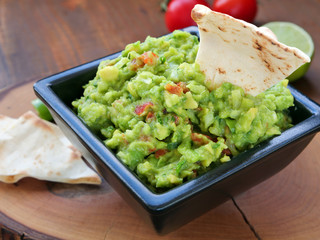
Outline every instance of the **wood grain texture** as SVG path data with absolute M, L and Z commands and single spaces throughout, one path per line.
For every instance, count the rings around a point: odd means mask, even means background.
M 268 239 L 273 240 L 280 239 L 284 240 L 288 239 L 320 239 L 320 188 L 319 184 L 320 180 L 320 158 L 319 154 L 320 138 L 319 133 L 302 153 L 286 168 L 281 172 L 267 181 L 255 187 L 236 199 L 238 205 L 245 213 L 248 220 L 255 228 L 258 234 L 264 239 Z
M 235 202 L 229 201 L 207 213 L 176 231 L 163 237 L 157 236 L 115 192 L 105 182 L 99 187 L 58 184 L 30 179 L 25 179 L 14 185 L 0 184 L 0 226 L 2 239 L 163 239 L 254 239 L 258 236 L 262 239 L 320 239 L 320 190 L 318 185 L 320 178 L 320 163 L 319 154 L 320 138 L 318 134 L 302 154 L 291 164 L 275 176 L 235 198 Z M 36 98 L 31 87 L 36 80 L 120 50 L 127 44 L 139 40 L 144 40 L 147 35 L 159 36 L 167 33 L 160 7 L 160 0 L 97 0 L 93 1 L 85 0 L 0 0 L 0 92 L 0 113 L 16 118 L 28 110 L 32 109 L 31 100 Z M 306 29 L 314 39 L 316 51 L 311 67 L 305 77 L 293 85 L 315 101 L 320 102 L 320 55 L 316 52 L 320 47 L 320 0 L 314 0 L 288 0 L 259 0 L 259 11 L 255 23 L 259 25 L 272 21 L 288 21 L 296 23 Z M 244 213 L 247 223 L 243 218 Z
M 159 36 L 167 32 L 164 24 L 159 1 L 155 0 L 149 1 L 137 0 L 133 1 L 121 0 L 97 0 L 93 1 L 85 0 L 26 0 L 22 1 L 12 0 L 0 0 L 0 7 L 0 89 L 5 89 L 15 84 L 35 80 L 112 53 L 121 50 L 126 44 L 139 40 L 144 40 L 147 35 Z

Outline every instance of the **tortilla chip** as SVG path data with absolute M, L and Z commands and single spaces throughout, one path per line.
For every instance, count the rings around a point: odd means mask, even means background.
M 254 25 L 241 20 L 236 19 L 228 15 L 216 12 L 202 5 L 196 5 L 193 9 L 191 15 L 193 19 L 198 25 L 200 36 L 200 43 L 196 61 L 200 65 L 200 69 L 206 74 L 206 86 L 211 90 L 218 87 L 224 82 L 230 82 L 243 88 L 246 93 L 256 95 L 264 91 L 285 78 L 306 62 L 310 62 L 310 58 L 304 53 L 296 48 L 287 46 L 277 41 L 271 33 L 264 28 L 259 28 Z
M 10 128 L 10 125 L 14 123 L 15 119 L 4 115 L 0 115 L 0 133 L 3 133 L 9 126 Z
M 86 164 L 82 159 L 79 151 L 75 149 L 61 131 L 56 125 L 41 119 L 31 111 L 26 113 L 17 119 L 0 116 L 0 181 L 7 183 L 14 183 L 25 177 L 31 177 L 44 180 L 67 183 L 73 183 L 100 184 L 102 179 L 90 168 Z

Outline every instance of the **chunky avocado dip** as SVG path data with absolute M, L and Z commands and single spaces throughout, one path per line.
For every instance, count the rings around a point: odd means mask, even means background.
M 288 81 L 284 80 L 266 91 L 254 97 L 244 93 L 243 89 L 229 83 L 225 83 L 213 91 L 209 91 L 204 82 L 205 77 L 195 62 L 198 46 L 198 38 L 188 33 L 180 31 L 176 31 L 169 35 L 159 38 L 147 37 L 144 43 L 138 42 L 128 45 L 118 58 L 101 62 L 95 78 L 85 85 L 83 96 L 72 103 L 79 117 L 98 135 L 102 138 L 106 146 L 114 151 L 119 159 L 133 171 L 146 183 L 154 189 L 166 189 L 174 187 L 232 159 L 232 157 L 254 146 L 262 141 L 280 133 L 291 126 L 287 108 L 293 105 L 293 97 L 287 87 Z

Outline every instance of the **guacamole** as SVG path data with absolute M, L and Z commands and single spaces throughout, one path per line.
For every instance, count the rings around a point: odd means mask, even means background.
M 176 31 L 169 35 L 158 38 L 149 37 L 143 42 L 137 42 L 127 45 L 121 55 L 115 59 L 102 61 L 99 66 L 95 78 L 85 85 L 83 96 L 72 103 L 78 115 L 89 127 L 96 134 L 103 140 L 106 146 L 114 151 L 119 159 L 138 175 L 140 179 L 155 189 L 167 189 L 176 186 L 228 161 L 238 154 L 273 136 L 278 135 L 292 125 L 288 112 L 288 108 L 293 105 L 293 97 L 287 87 L 288 81 L 284 80 L 266 91 L 254 97 L 244 93 L 243 89 L 229 83 L 225 83 L 213 91 L 209 91 L 204 83 L 205 77 L 195 60 L 199 43 L 197 37 L 183 31 Z

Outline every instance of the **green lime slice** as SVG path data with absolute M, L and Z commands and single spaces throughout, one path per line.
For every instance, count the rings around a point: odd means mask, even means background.
M 40 118 L 41 118 L 48 121 L 52 121 L 53 119 L 48 109 L 45 105 L 41 100 L 37 98 L 37 99 L 32 100 L 32 102 L 31 102 L 38 114 Z
M 285 22 L 278 21 L 274 22 L 270 22 L 262 26 L 269 28 L 277 37 L 279 42 L 283 43 L 289 46 L 298 48 L 299 49 L 309 56 L 312 61 L 314 53 L 314 44 L 312 38 L 309 33 L 299 26 L 295 24 L 290 22 Z M 305 75 L 308 70 L 310 66 L 310 63 L 306 63 L 292 73 L 287 79 L 291 82 L 296 80 L 300 78 Z

